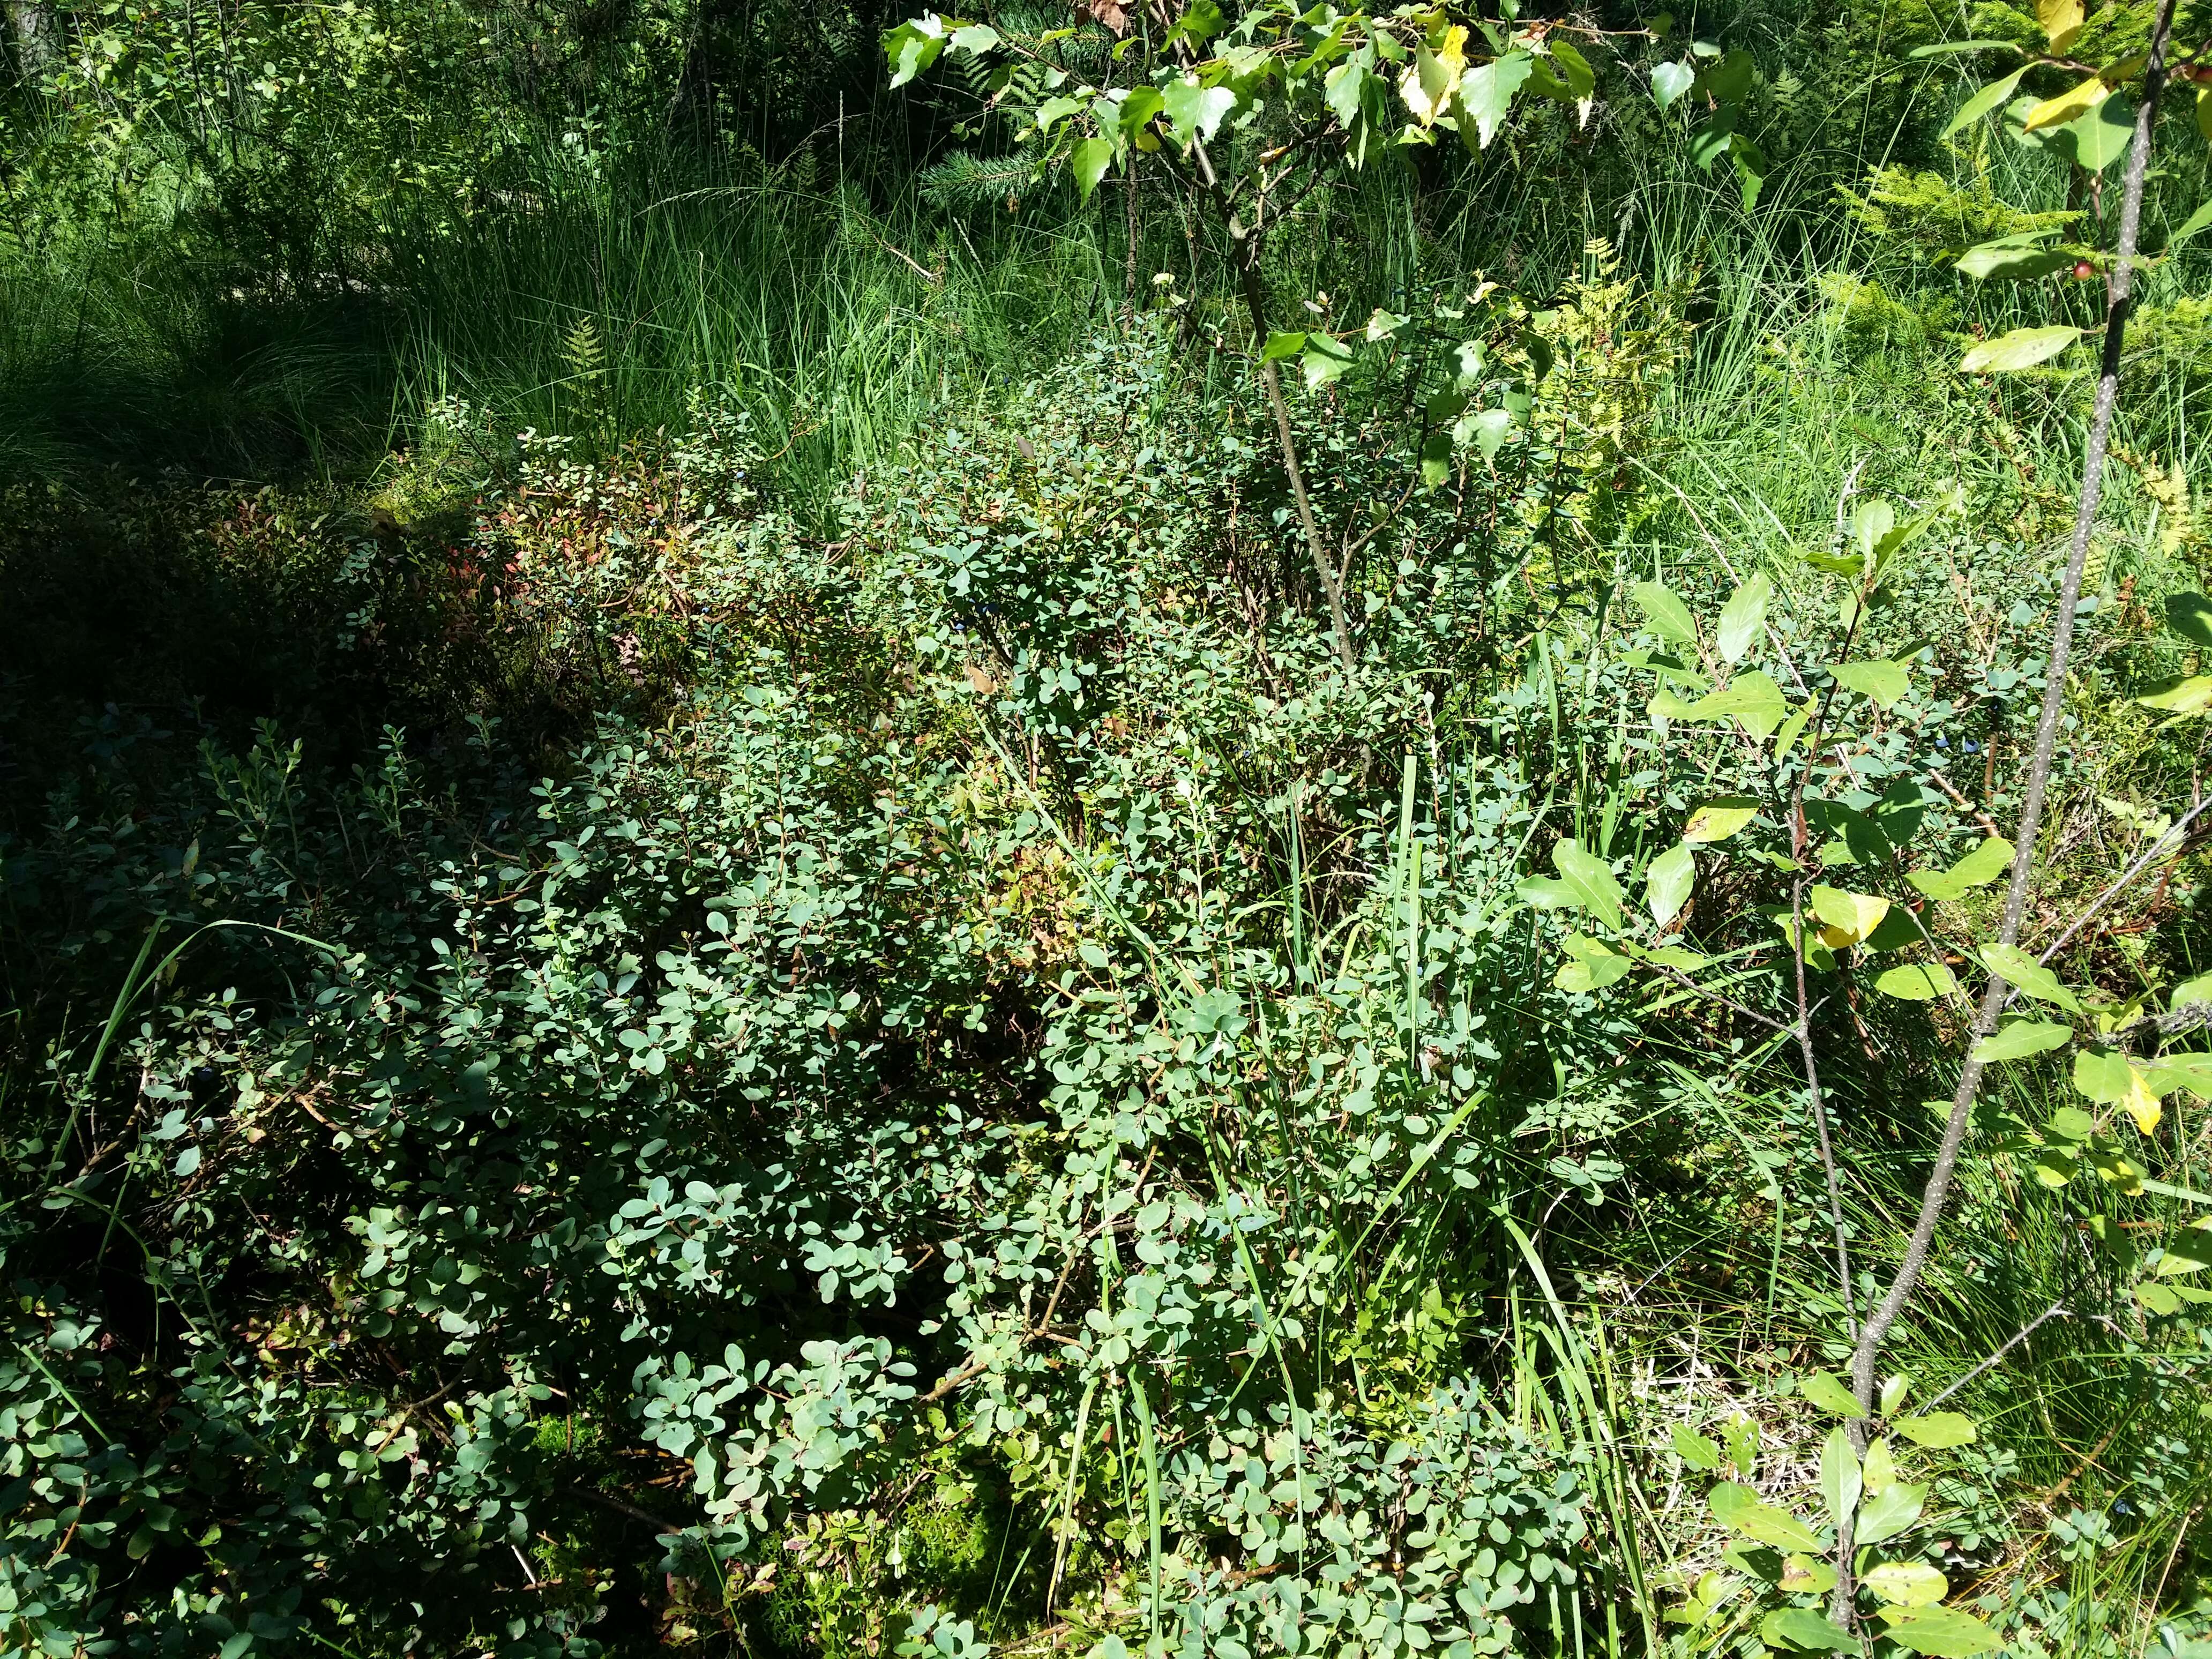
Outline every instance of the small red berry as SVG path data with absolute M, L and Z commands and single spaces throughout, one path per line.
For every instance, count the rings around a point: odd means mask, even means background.
M 2072 274 L 2076 280 L 2087 282 L 2093 279 L 2096 273 L 2094 266 L 2087 258 L 2076 262 L 2073 268 Z

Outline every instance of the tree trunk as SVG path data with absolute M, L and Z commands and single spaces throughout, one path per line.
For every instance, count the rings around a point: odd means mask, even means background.
M 61 25 L 54 0 L 4 0 L 17 73 L 20 80 L 27 84 L 40 81 L 59 64 L 62 42 Z

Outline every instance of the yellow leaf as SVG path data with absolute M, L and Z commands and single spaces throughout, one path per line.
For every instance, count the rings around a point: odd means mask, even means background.
M 1462 61 L 1449 62 L 1425 47 L 1419 50 L 1401 81 L 1401 94 L 1410 112 L 1423 127 L 1432 125 L 1437 115 L 1446 108 L 1460 78 Z
M 1463 72 L 1466 62 L 1464 46 L 1468 33 L 1467 27 L 1455 25 L 1444 31 L 1442 44 L 1436 48 L 1436 54 L 1455 77 Z
M 2063 52 L 2079 32 L 2085 21 L 2084 0 L 2038 0 L 2037 9 L 2039 21 L 2045 30 L 2053 52 Z
M 2148 1136 L 2154 1132 L 2162 1116 L 2162 1106 L 2158 1094 L 2152 1090 L 2145 1073 L 2141 1068 L 2130 1065 L 2130 1091 L 2122 1103 L 2142 1134 Z
M 1820 938 L 1833 949 L 1855 945 L 1869 935 L 1892 908 L 1887 898 L 1853 894 L 1829 887 L 1815 885 L 1810 894 L 1814 914 L 1824 925 Z
M 2112 88 L 2100 76 L 2094 75 L 2065 93 L 2039 103 L 2028 114 L 2024 124 L 2025 131 L 2034 131 L 2068 123 L 2100 106 L 2111 94 Z
M 2209 143 L 2212 143 L 2212 87 L 2200 87 L 2196 105 L 2196 120 L 2201 134 Z

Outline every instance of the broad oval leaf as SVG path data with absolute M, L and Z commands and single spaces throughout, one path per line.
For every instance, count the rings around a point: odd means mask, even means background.
M 2025 1020 L 2010 1023 L 1976 1043 L 1970 1056 L 1978 1062 L 1985 1063 L 2018 1060 L 2047 1053 L 2067 1045 L 2074 1034 L 2069 1027 L 2057 1023 Z
M 1718 1493 L 1728 1488 L 1716 1488 L 1713 1506 L 1716 1515 L 1726 1525 L 1754 1540 L 1787 1551 L 1802 1551 L 1808 1553 L 1821 1553 L 1822 1547 L 1816 1535 L 1794 1516 L 1751 1498 L 1750 1501 L 1732 1504 L 1723 1514 Z M 1735 1492 L 1747 1492 L 1747 1488 L 1735 1487 Z
M 1927 896 L 1941 901 L 1954 900 L 2008 872 L 2014 860 L 2015 850 L 2011 843 L 2002 838 L 1988 838 L 1944 872 L 1908 872 L 1907 880 Z
M 1814 915 L 1825 925 L 1821 939 L 1833 949 L 1858 944 L 1874 932 L 1891 908 L 1889 899 L 1850 892 L 1817 884 L 1808 894 Z
M 1959 1608 L 1941 1606 L 1892 1607 L 1886 1612 L 1884 1634 L 1907 1650 L 1930 1659 L 1976 1659 L 1977 1656 L 1996 1651 L 2004 1644 L 1985 1623 Z
M 2082 1012 L 2078 1000 L 2057 980 L 2057 975 L 2016 945 L 1995 943 L 1981 946 L 1978 958 L 1990 971 L 2024 994 L 2077 1014 Z
M 1555 866 L 1577 902 L 1615 931 L 1622 926 L 1621 889 L 1609 866 L 1576 840 L 1563 840 L 1554 844 L 1552 856 Z
M 1678 710 L 1668 709 L 1673 717 L 1700 721 L 1736 719 L 1753 738 L 1761 740 L 1771 734 L 1787 714 L 1787 704 L 1779 688 L 1771 677 L 1759 670 L 1737 674 L 1726 687 Z M 1653 707 L 1657 713 L 1660 700 L 1655 697 Z
M 1717 649 L 1724 660 L 1732 665 L 1741 659 L 1759 635 L 1773 589 L 1771 580 L 1762 572 L 1755 573 L 1738 588 L 1721 611 L 1717 635 Z
M 2147 1072 L 2150 1088 L 2161 1095 L 2185 1089 L 2203 1098 L 2212 1099 L 2212 1054 L 2179 1052 L 2162 1054 L 2148 1063 Z M 2177 993 L 2177 1006 L 2187 1006 L 2180 1003 Z
M 1863 1651 L 1861 1642 L 1814 1608 L 1792 1607 L 1768 1613 L 1761 1621 L 1759 1634 L 1769 1648 L 1785 1651 L 1826 1651 L 1856 1655 Z
M 1850 1419 L 1856 1419 L 1865 1415 L 1849 1385 L 1842 1377 L 1833 1373 L 1821 1371 L 1808 1373 L 1798 1379 L 1798 1391 L 1808 1402 L 1822 1411 Z
M 1655 67 L 1652 72 L 1652 96 L 1658 107 L 1663 111 L 1670 106 L 1689 88 L 1695 77 L 1695 72 L 1688 64 L 1678 63 L 1663 63 Z
M 1638 583 L 1631 589 L 1631 596 L 1645 614 L 1656 633 L 1671 642 L 1694 646 L 1696 640 L 1694 625 L 1686 605 L 1669 587 L 1653 580 Z
M 2007 246 L 1996 243 L 1977 246 L 1959 258 L 1954 267 L 1960 274 L 1979 281 L 2032 281 L 2048 276 L 2075 264 L 2074 256 L 2057 248 Z
M 1910 690 L 1909 675 L 1905 665 L 1895 661 L 1864 660 L 1831 665 L 1830 672 L 1839 685 L 1867 696 L 1884 710 L 1892 707 Z
M 1972 1443 L 1976 1437 L 1976 1426 L 1972 1419 L 1959 1412 L 1941 1412 L 1900 1419 L 1893 1425 L 1896 1431 L 1920 1446 L 1931 1449 L 1943 1449 Z
M 2076 342 L 2086 331 L 2075 326 L 2051 325 L 2043 327 L 2015 329 L 1995 339 L 1980 343 L 1966 352 L 1960 363 L 1960 371 L 1971 374 L 2014 372 L 2031 368 L 2057 356 Z
M 2110 96 L 2112 89 L 2100 76 L 2093 75 L 2063 93 L 2039 102 L 2028 113 L 2023 125 L 2027 131 L 2033 132 L 2068 124 L 2094 109 Z
M 1710 843 L 1725 841 L 1738 833 L 1750 823 L 1759 809 L 1759 802 L 1743 797 L 1723 797 L 1703 802 L 1693 811 L 1683 831 L 1682 838 L 1686 842 Z
M 2181 716 L 2202 714 L 2212 706 L 2212 676 L 2197 676 L 2189 678 L 2161 691 L 2138 697 L 2134 700 L 2141 705 Z
M 1855 1512 L 1863 1489 L 1861 1466 L 1845 1429 L 1839 1425 L 1832 1429 L 1823 1445 L 1820 1466 L 1820 1485 L 1832 1521 L 1838 1526 Z
M 1923 1561 L 1882 1563 L 1864 1574 L 1862 1583 L 1885 1603 L 1893 1607 L 1920 1607 L 1938 1604 L 1949 1591 L 1948 1581 L 1940 1570 Z
M 1948 968 L 1940 963 L 1916 963 L 1898 965 L 1884 971 L 1875 981 L 1875 989 L 1887 995 L 1907 1001 L 1929 1001 L 1948 994 L 1957 988 L 1955 979 Z
M 1861 1504 L 1854 1533 L 1856 1545 L 1873 1545 L 1905 1532 L 1918 1520 L 1924 1504 L 1926 1486 L 1898 1482 L 1867 1498 Z
M 1696 872 L 1694 855 L 1686 839 L 1654 858 L 1646 872 L 1646 904 L 1656 925 L 1663 929 L 1680 914 L 1693 888 Z

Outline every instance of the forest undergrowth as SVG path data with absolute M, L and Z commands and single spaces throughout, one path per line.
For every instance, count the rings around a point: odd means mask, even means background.
M 1012 8 L 958 30 L 886 10 L 294 10 L 225 14 L 268 70 L 241 74 L 173 12 L 44 9 L 74 45 L 8 93 L 0 295 L 0 1642 L 46 1654 L 1184 1655 L 2212 1655 L 2212 1252 L 2203 757 L 2212 689 L 2212 535 L 2197 447 L 2212 374 L 2193 57 L 2151 45 L 2159 7 L 1567 16 L 1531 31 L 1421 15 Z M 2004 100 L 2061 100 L 2084 53 L 2112 82 L 2059 129 Z M 1279 26 L 1275 104 L 1214 64 Z M 2150 170 L 2115 136 L 2176 61 Z

